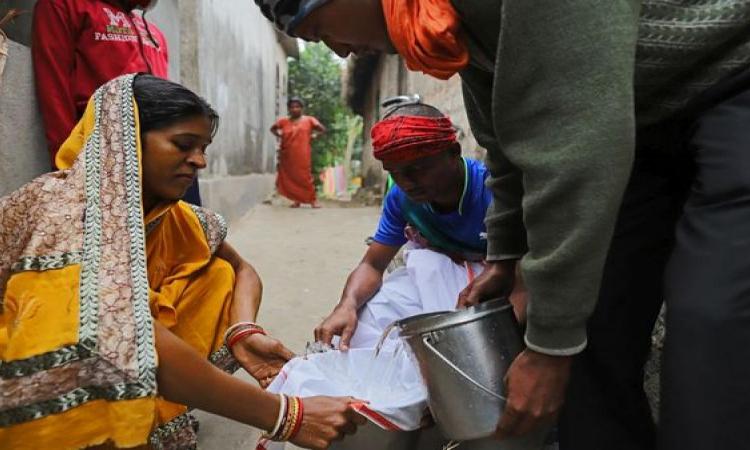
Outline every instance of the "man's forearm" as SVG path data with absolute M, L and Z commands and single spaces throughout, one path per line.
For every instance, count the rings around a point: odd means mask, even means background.
M 570 355 L 581 351 L 586 345 L 586 322 L 595 305 L 604 262 L 633 158 L 635 130 L 633 88 L 633 75 L 638 25 L 638 0 L 614 0 L 603 7 L 596 0 L 578 0 L 567 2 L 531 2 L 527 0 L 508 0 L 503 2 L 503 14 L 513 26 L 503 28 L 501 39 L 503 45 L 498 57 L 506 63 L 496 74 L 493 103 L 501 106 L 494 117 L 496 132 L 502 143 L 502 156 L 522 173 L 523 223 L 528 250 L 521 261 L 521 272 L 530 294 L 525 341 L 530 349 L 550 355 Z M 490 253 L 502 254 L 511 248 L 519 230 L 517 222 L 503 220 L 503 211 L 496 208 L 487 223 Z M 494 189 L 496 199 L 502 196 L 502 190 Z
M 382 284 L 383 272 L 367 263 L 361 263 L 350 275 L 347 280 L 339 306 L 353 307 L 358 310 L 377 293 Z

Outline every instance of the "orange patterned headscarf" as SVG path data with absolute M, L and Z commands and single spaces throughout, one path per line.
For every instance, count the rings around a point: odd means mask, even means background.
M 449 0 L 382 0 L 382 5 L 389 36 L 395 48 L 404 59 L 409 69 L 422 72 L 440 79 L 448 79 L 469 64 L 469 54 L 466 46 L 461 37 L 460 18 Z

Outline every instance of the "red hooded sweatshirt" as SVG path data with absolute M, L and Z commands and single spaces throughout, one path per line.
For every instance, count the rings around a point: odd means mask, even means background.
M 32 50 L 38 98 L 50 154 L 53 162 L 58 148 L 65 141 L 85 110 L 88 100 L 96 89 L 111 79 L 127 73 L 147 72 L 165 79 L 168 75 L 168 56 L 166 39 L 152 22 L 146 27 L 140 13 L 123 9 L 116 1 L 109 2 L 97 0 L 39 0 L 34 9 Z

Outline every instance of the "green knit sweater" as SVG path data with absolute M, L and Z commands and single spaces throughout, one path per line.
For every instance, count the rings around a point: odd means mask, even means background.
M 586 346 L 586 322 L 596 302 L 606 254 L 633 159 L 635 135 L 638 125 L 652 124 L 681 110 L 688 102 L 720 80 L 750 65 L 750 1 L 714 0 L 562 0 L 452 0 L 461 17 L 473 63 L 461 73 L 468 116 L 478 142 L 487 149 L 494 200 L 486 219 L 489 244 L 488 259 L 497 260 L 521 257 L 521 271 L 530 295 L 526 341 L 529 347 L 545 354 L 576 354 Z

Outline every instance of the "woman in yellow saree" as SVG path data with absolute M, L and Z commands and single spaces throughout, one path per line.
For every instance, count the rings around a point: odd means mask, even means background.
M 227 226 L 219 215 L 178 201 L 205 163 L 205 151 L 215 131 L 218 117 L 206 102 L 180 85 L 145 75 L 128 75 L 109 82 L 95 93 L 83 118 L 59 152 L 57 164 L 64 169 L 38 178 L 0 201 L 0 448 L 26 449 L 106 447 L 195 448 L 195 433 L 185 405 L 203 409 L 267 430 L 273 430 L 293 402 L 264 392 L 221 371 L 216 366 L 229 369 L 238 362 L 262 383 L 268 382 L 291 355 L 279 342 L 260 333 L 249 333 L 230 340 L 231 352 L 224 344 L 224 333 L 230 325 L 255 322 L 262 287 L 255 271 L 224 241 Z M 325 448 L 331 440 L 353 431 L 359 419 L 348 406 L 351 399 L 310 398 L 289 419 L 299 420 L 298 432 L 279 434 L 305 447 Z

